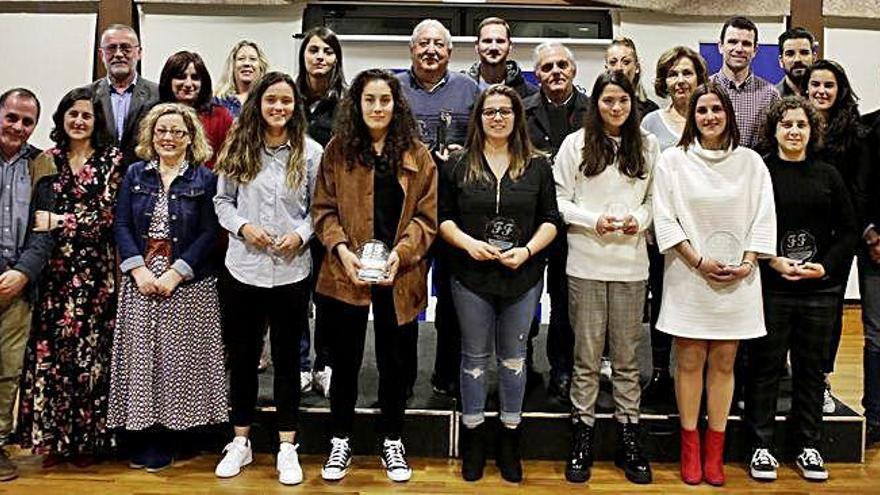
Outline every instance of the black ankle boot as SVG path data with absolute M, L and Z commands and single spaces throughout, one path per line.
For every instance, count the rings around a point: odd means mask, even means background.
M 509 482 L 519 483 L 522 479 L 522 469 L 520 447 L 521 426 L 514 429 L 508 428 L 502 425 L 500 429 L 498 449 L 496 456 L 496 464 L 500 472 L 503 479 Z
M 579 420 L 576 420 L 573 427 L 572 444 L 571 451 L 566 464 L 565 475 L 566 481 L 582 483 L 590 479 L 591 473 L 590 469 L 593 463 L 593 434 L 594 430 L 593 426 L 589 426 Z
M 615 459 L 615 465 L 624 470 L 627 479 L 633 483 L 642 484 L 646 484 L 652 482 L 652 473 L 648 459 L 643 455 L 640 443 L 639 434 L 640 432 L 638 424 L 628 423 L 618 423 L 617 430 L 617 441 Z
M 486 443 L 485 424 L 481 424 L 474 428 L 468 428 L 462 425 L 461 436 L 462 478 L 466 481 L 476 481 L 482 478 L 486 462 Z
M 672 403 L 674 399 L 673 381 L 668 369 L 664 368 L 654 368 L 653 373 L 641 396 L 643 403 L 647 405 L 658 405 L 668 403 Z

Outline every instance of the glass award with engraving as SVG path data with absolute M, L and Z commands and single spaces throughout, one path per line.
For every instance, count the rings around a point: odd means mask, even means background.
M 625 203 L 619 202 L 610 202 L 605 205 L 604 215 L 608 217 L 613 228 L 618 230 L 623 228 L 625 219 L 629 214 L 629 208 Z
M 741 242 L 737 236 L 731 232 L 727 231 L 716 231 L 709 235 L 705 242 L 705 250 L 704 255 L 716 260 L 727 266 L 737 266 L 741 264 L 743 256 L 743 247 Z
M 488 221 L 484 232 L 486 236 L 486 242 L 496 247 L 500 251 L 506 251 L 517 246 L 522 235 L 522 230 L 513 218 L 498 216 Z
M 782 256 L 796 261 L 801 264 L 811 262 L 817 253 L 817 249 L 815 237 L 808 231 L 804 230 L 798 230 L 794 231 L 789 231 L 784 234 L 781 240 L 781 252 Z
M 362 266 L 358 272 L 358 279 L 366 282 L 375 283 L 387 277 L 386 267 L 391 252 L 388 246 L 382 241 L 375 239 L 370 239 L 363 244 L 357 251 L 357 255 Z
M 272 243 L 267 249 L 267 251 L 274 265 L 275 264 L 280 264 L 284 262 L 284 258 L 276 248 L 281 243 L 281 239 L 283 235 L 283 230 L 278 225 L 270 223 L 263 226 L 264 230 L 271 239 Z

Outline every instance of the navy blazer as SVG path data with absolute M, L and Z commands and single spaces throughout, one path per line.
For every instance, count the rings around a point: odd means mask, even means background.
M 217 269 L 210 256 L 220 230 L 213 204 L 217 180 L 213 172 L 201 165 L 190 165 L 184 173 L 173 180 L 168 190 L 168 203 L 173 267 L 183 275 L 186 280 L 196 281 L 214 273 Z M 161 192 L 161 180 L 157 167 L 149 167 L 147 162 L 140 161 L 132 164 L 128 169 L 118 194 L 114 225 L 114 231 L 121 259 L 120 269 L 125 273 L 144 264 L 144 256 L 151 219 L 158 196 Z

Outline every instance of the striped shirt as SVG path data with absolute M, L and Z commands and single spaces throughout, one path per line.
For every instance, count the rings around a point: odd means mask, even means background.
M 722 70 L 709 77 L 711 81 L 719 84 L 726 92 L 731 100 L 735 113 L 736 122 L 740 133 L 740 145 L 754 149 L 760 141 L 760 131 L 763 121 L 765 112 L 772 102 L 779 98 L 779 94 L 774 85 L 752 73 L 739 85 L 725 75 Z

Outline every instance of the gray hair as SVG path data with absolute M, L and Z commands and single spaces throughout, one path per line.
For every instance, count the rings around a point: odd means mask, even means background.
M 415 26 L 410 39 L 410 48 L 414 47 L 418 38 L 423 30 L 430 28 L 436 28 L 443 34 L 446 44 L 449 49 L 452 49 L 452 41 L 450 31 L 439 21 L 435 19 L 425 19 Z
M 547 41 L 549 42 L 544 42 L 535 47 L 533 54 L 535 67 L 537 68 L 541 59 L 541 55 L 543 51 L 554 48 L 558 48 L 562 49 L 568 58 L 575 64 L 574 56 L 570 49 L 561 43 L 554 41 Z
M 133 27 L 125 24 L 120 24 L 112 24 L 103 31 L 101 35 L 101 41 L 104 37 L 109 31 L 124 31 L 128 32 L 134 36 L 134 38 L 140 42 L 138 34 Z

